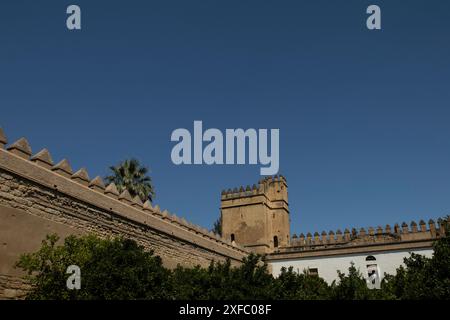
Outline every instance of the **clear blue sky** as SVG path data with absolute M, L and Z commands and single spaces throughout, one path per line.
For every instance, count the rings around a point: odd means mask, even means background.
M 47 146 L 56 162 L 66 156 L 75 170 L 85 165 L 91 176 L 107 175 L 107 167 L 129 157 L 136 157 L 151 168 L 156 191 L 155 204 L 208 228 L 219 215 L 221 189 L 254 183 L 260 179 L 258 166 L 174 166 L 170 158 L 170 133 L 177 128 L 192 128 L 193 120 L 202 120 L 206 128 L 280 128 L 280 172 L 288 179 L 292 233 L 366 226 L 440 217 L 450 211 L 450 1 L 366 1 L 362 0 L 254 1 L 223 0 L 217 1 L 99 1 L 34 1 L 2 0 L 0 4 L 0 123 L 11 141 L 26 135 L 35 152 Z M 65 27 L 66 6 L 77 3 L 82 9 L 82 31 L 69 32 Z M 366 9 L 369 4 L 378 4 L 382 11 L 382 31 L 370 31 L 365 28 Z

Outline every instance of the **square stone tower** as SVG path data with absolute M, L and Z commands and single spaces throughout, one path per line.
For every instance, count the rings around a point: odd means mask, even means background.
M 279 247 L 289 246 L 290 237 L 290 220 L 289 213 L 287 184 L 286 179 L 282 176 L 275 176 L 262 179 L 257 186 L 243 188 L 225 191 L 222 192 L 221 201 L 222 233 L 223 237 L 244 246 L 257 253 L 267 253 L 275 251 Z

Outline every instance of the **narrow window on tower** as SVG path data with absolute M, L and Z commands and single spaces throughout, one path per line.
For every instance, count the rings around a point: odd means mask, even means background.
M 233 234 L 231 234 L 231 242 L 235 241 L 235 235 Z
M 275 235 L 273 239 L 274 245 L 274 247 L 277 248 L 278 246 L 278 237 L 276 236 Z

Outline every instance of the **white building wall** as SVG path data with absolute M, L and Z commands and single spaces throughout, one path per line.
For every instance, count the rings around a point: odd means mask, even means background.
M 368 276 L 367 269 L 367 265 L 372 264 L 377 264 L 380 281 L 385 273 L 390 274 L 395 274 L 398 267 L 403 264 L 403 259 L 410 256 L 410 252 L 412 252 L 426 256 L 431 258 L 433 251 L 432 249 L 420 249 L 411 251 L 392 251 L 357 254 L 335 256 L 315 257 L 301 258 L 303 259 L 283 260 L 269 263 L 272 269 L 273 276 L 277 277 L 280 273 L 283 266 L 287 268 L 292 266 L 294 271 L 302 273 L 304 269 L 314 268 L 318 268 L 318 275 L 330 284 L 334 280 L 338 280 L 337 270 L 347 274 L 351 262 L 354 262 L 356 268 L 367 278 Z M 372 256 L 376 258 L 376 261 L 366 261 L 367 256 Z

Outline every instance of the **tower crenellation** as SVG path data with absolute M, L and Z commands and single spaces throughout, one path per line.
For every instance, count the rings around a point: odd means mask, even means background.
M 404 221 L 400 226 L 396 223 L 393 230 L 390 225 L 386 225 L 384 229 L 380 226 L 376 228 L 372 227 L 367 228 L 367 232 L 365 228 L 356 229 L 358 228 L 346 228 L 343 234 L 339 229 L 335 232 L 331 231 L 327 234 L 324 230 L 320 235 L 317 231 L 313 235 L 308 231 L 306 239 L 302 232 L 299 237 L 295 234 L 291 238 L 289 246 L 281 248 L 282 251 L 302 250 L 311 250 L 324 248 L 348 246 L 375 244 L 377 243 L 419 241 L 426 239 L 434 239 L 445 235 L 445 225 L 450 222 L 440 219 L 436 223 L 430 218 L 427 229 L 426 223 L 422 219 L 418 224 L 413 220 L 409 225 Z M 420 230 L 418 227 L 420 224 Z
M 279 175 L 261 179 L 258 184 L 243 186 L 222 192 L 221 199 L 222 229 L 222 233 L 225 238 L 250 248 L 254 251 L 261 253 L 265 253 L 270 252 L 279 247 L 289 245 L 290 241 L 288 196 L 287 189 L 287 181 L 283 176 Z

